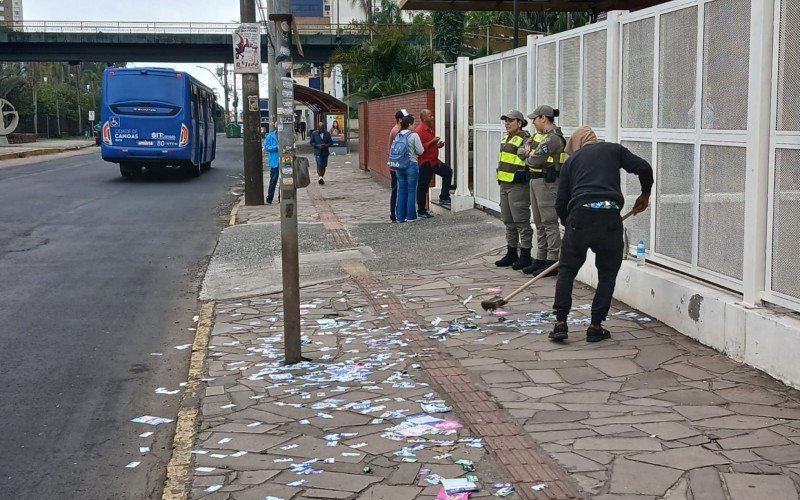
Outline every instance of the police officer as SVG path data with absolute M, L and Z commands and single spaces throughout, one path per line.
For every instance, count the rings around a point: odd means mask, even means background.
M 532 264 L 531 252 L 533 231 L 530 224 L 530 198 L 525 161 L 517 154 L 524 142 L 531 135 L 523 129 L 528 123 L 521 111 L 513 110 L 502 116 L 506 132 L 501 140 L 499 161 L 497 169 L 497 177 L 500 188 L 500 196 L 501 218 L 506 228 L 507 254 L 494 264 L 499 267 L 512 266 L 516 271 Z
M 536 229 L 537 243 L 536 258 L 532 264 L 522 269 L 525 274 L 538 274 L 558 261 L 561 244 L 561 237 L 555 203 L 560 166 L 566 159 L 564 152 L 566 141 L 560 128 L 555 125 L 554 120 L 559 114 L 559 110 L 547 105 L 540 105 L 528 117 L 532 119 L 536 132 L 534 136 L 526 140 L 519 152 L 520 157 L 525 159 L 529 177 L 531 206 Z

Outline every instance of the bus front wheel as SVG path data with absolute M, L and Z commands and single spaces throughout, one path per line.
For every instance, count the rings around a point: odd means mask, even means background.
M 209 171 L 211 168 L 211 162 L 201 163 L 201 170 L 204 171 Z

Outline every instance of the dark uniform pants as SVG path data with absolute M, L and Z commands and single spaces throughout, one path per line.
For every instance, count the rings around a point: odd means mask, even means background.
M 624 247 L 622 219 L 619 212 L 614 210 L 579 208 L 573 210 L 569 215 L 566 222 L 566 229 L 561 250 L 555 294 L 554 308 L 557 321 L 566 321 L 572 305 L 573 282 L 579 270 L 586 260 L 586 253 L 589 248 L 596 254 L 595 265 L 598 271 L 598 283 L 592 306 L 592 324 L 600 324 L 605 320 L 611 305 L 617 275 L 621 265 Z

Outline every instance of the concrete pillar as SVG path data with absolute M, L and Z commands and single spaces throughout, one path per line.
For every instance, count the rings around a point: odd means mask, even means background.
M 455 163 L 458 167 L 455 181 L 457 187 L 455 193 L 451 198 L 451 210 L 455 212 L 464 211 L 474 208 L 474 198 L 470 192 L 468 184 L 470 166 L 469 165 L 469 92 L 470 78 L 469 74 L 470 60 L 466 57 L 458 57 L 456 71 L 456 108 L 451 119 L 455 121 L 456 135 L 455 139 L 456 147 Z

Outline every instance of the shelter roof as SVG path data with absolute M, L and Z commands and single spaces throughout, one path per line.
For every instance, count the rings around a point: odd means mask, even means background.
M 325 112 L 329 113 L 334 112 L 343 113 L 347 111 L 347 106 L 345 103 L 331 95 L 309 87 L 296 84 L 294 86 L 294 96 L 295 100 L 304 104 L 310 109 L 315 112 Z

